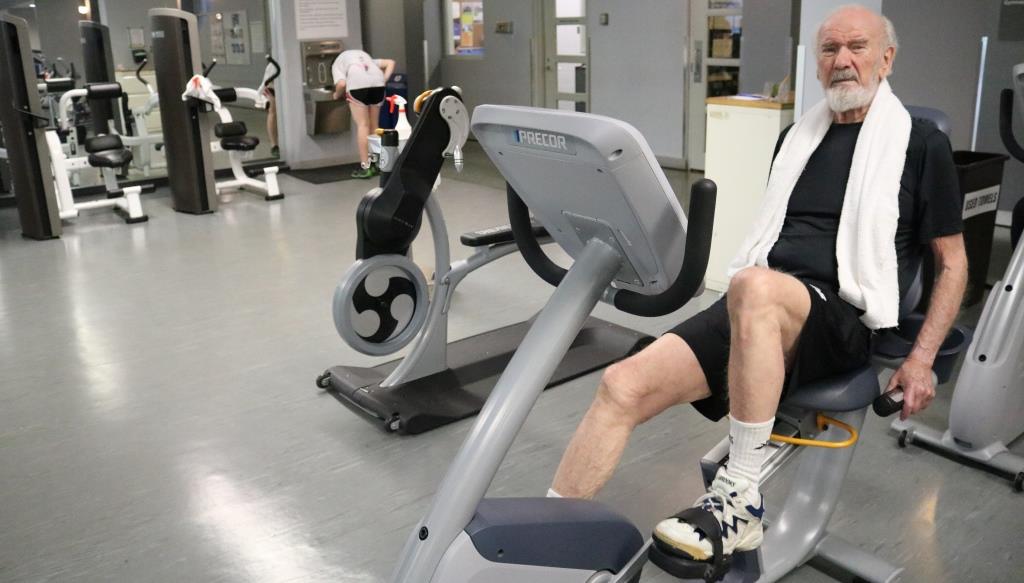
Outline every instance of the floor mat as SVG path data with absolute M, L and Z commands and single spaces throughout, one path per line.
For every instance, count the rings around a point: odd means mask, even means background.
M 333 182 L 353 179 L 351 174 L 360 168 L 360 163 L 351 163 L 342 165 L 325 167 L 312 169 L 292 169 L 286 174 L 310 183 L 319 185 Z M 368 182 L 373 182 L 373 179 L 367 179 Z

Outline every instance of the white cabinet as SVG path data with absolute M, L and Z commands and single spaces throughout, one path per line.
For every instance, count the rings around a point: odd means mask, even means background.
M 717 97 L 707 99 L 707 131 L 705 160 L 705 177 L 717 183 L 718 191 L 713 237 L 706 278 L 706 287 L 718 291 L 725 291 L 728 286 L 727 268 L 749 231 L 760 208 L 769 173 L 774 146 L 781 131 L 793 121 L 792 104 L 783 104 L 764 101 L 749 101 L 728 97 Z

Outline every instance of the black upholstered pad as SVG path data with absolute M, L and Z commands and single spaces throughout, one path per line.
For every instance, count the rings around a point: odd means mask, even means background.
M 95 153 L 110 150 L 118 150 L 123 149 L 123 143 L 119 136 L 111 134 L 112 135 L 105 135 L 97 136 L 87 139 L 85 143 L 85 148 L 88 153 Z
M 236 136 L 223 138 L 220 143 L 222 148 L 225 150 L 229 150 L 248 151 L 253 150 L 259 145 L 259 139 L 252 136 Z
M 214 130 L 216 137 L 221 138 L 239 136 L 244 136 L 247 132 L 247 127 L 244 122 L 229 122 L 227 123 L 218 123 L 214 125 Z
M 87 99 L 91 100 L 104 99 L 113 99 L 121 97 L 123 92 L 120 84 L 115 82 L 105 82 L 101 83 L 90 83 L 86 85 L 87 95 Z
M 106 150 L 90 154 L 88 160 L 90 166 L 97 167 L 120 168 L 131 162 L 132 158 L 132 154 L 130 150 L 124 149 Z
M 236 88 L 228 87 L 214 89 L 213 91 L 223 103 L 228 103 L 233 102 L 237 100 L 237 93 L 235 89 Z
M 870 365 L 862 368 L 801 386 L 791 392 L 783 402 L 787 405 L 809 410 L 838 412 L 859 410 L 868 406 L 881 393 L 876 372 Z

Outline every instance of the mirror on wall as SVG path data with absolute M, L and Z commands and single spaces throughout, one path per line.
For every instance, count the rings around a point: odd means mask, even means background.
M 59 132 L 64 149 L 77 153 L 88 138 L 101 133 L 117 132 L 132 153 L 132 160 L 118 179 L 122 181 L 143 181 L 167 176 L 155 75 L 150 52 L 149 11 L 154 8 L 178 8 L 178 0 L 36 0 L 5 8 L 8 13 L 25 19 L 29 24 L 31 46 L 44 109 L 52 128 L 59 128 L 62 108 L 67 126 Z M 243 163 L 256 162 L 276 156 L 274 122 L 269 109 L 274 95 L 261 91 L 256 104 L 251 98 L 273 70 L 266 60 L 270 44 L 267 0 L 201 0 L 194 3 L 202 41 L 201 53 L 204 63 L 218 62 L 209 77 L 216 86 L 239 88 L 240 100 L 226 104 L 224 114 L 229 120 L 244 123 L 250 135 L 260 140 L 256 149 L 243 153 Z M 60 101 L 67 91 L 84 89 L 87 83 L 119 82 L 124 95 L 99 103 L 77 96 Z M 75 170 L 70 177 L 73 187 L 87 187 L 102 184 L 100 173 L 91 167 Z M 214 152 L 217 170 L 231 166 L 226 152 Z M 0 187 L 4 181 L 0 170 Z

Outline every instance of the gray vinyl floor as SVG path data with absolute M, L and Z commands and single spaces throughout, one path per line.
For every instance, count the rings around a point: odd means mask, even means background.
M 252 195 L 234 195 L 215 215 L 193 216 L 174 213 L 165 190 L 142 198 L 151 222 L 127 227 L 110 213 L 91 213 L 68 225 L 63 239 L 39 243 L 20 238 L 14 209 L 0 209 L 0 581 L 309 581 L 384 582 L 398 552 L 471 424 L 466 421 L 411 439 L 386 435 L 314 388 L 313 378 L 329 365 L 380 363 L 346 348 L 333 329 L 328 305 L 335 285 L 353 258 L 353 212 L 368 184 L 357 180 L 316 187 L 283 175 L 284 202 L 268 203 Z M 905 582 L 1024 581 L 1024 552 L 1021 535 L 1024 500 L 1003 480 L 917 449 L 899 450 L 884 421 L 870 416 L 831 528 L 849 540 L 906 568 Z M 680 406 L 641 427 L 632 440 L 619 471 L 600 497 L 649 530 L 656 521 L 690 503 L 700 492 L 697 461 L 727 430 Z M 543 495 L 569 437 L 592 397 L 598 376 L 593 374 L 543 394 L 491 488 L 492 495 Z M 480 270 L 461 285 L 450 323 L 454 339 L 527 318 L 542 306 L 550 291 L 514 256 Z M 467 255 L 455 242 L 462 231 L 504 222 L 501 183 L 471 151 L 464 176 L 448 176 L 439 195 L 457 256 Z M 716 299 L 708 293 L 678 314 L 654 320 L 631 319 L 599 305 L 597 315 L 655 334 Z M 923 420 L 942 425 L 952 387 L 946 386 Z M 784 499 L 787 475 L 767 488 L 769 508 Z M 825 576 L 805 566 L 786 581 L 826 581 Z M 643 581 L 671 581 L 651 565 Z M 688 177 L 677 173 L 672 178 L 681 192 Z M 422 242 L 416 253 L 429 257 L 429 242 Z

